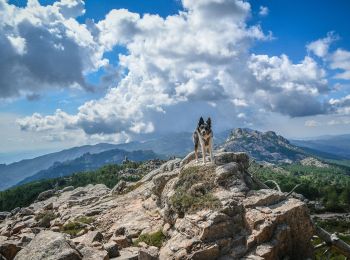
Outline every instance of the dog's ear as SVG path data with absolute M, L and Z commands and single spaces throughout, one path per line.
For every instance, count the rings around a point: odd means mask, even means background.
M 204 120 L 203 117 L 200 117 L 198 124 L 199 127 L 201 125 L 204 124 Z
M 209 116 L 206 122 L 209 127 L 211 127 L 211 118 Z

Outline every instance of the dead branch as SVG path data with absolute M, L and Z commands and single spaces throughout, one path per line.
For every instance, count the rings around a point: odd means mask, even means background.
M 291 195 L 297 187 L 298 187 L 302 184 L 298 184 L 285 196 L 287 197 Z
M 348 258 L 350 258 L 350 245 L 349 245 L 342 240 L 335 234 L 331 234 L 322 228 L 314 224 L 316 235 L 321 239 L 331 248 L 337 251 L 341 254 Z
M 270 182 L 274 184 L 280 193 L 281 191 L 281 189 L 277 182 L 273 180 L 268 180 L 263 183 L 267 184 L 265 183 Z

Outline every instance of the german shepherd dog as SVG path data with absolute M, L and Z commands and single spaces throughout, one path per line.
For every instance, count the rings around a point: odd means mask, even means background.
M 199 144 L 201 145 L 203 161 L 204 165 L 206 161 L 206 151 L 208 151 L 210 155 L 210 161 L 213 162 L 212 145 L 213 147 L 213 133 L 211 127 L 211 118 L 209 117 L 205 123 L 204 118 L 200 117 L 197 127 L 193 134 L 194 149 L 196 161 L 198 162 L 198 150 Z

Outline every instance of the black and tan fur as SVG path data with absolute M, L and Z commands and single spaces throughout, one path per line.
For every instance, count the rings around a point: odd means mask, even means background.
M 202 150 L 203 164 L 205 163 L 206 159 L 206 152 L 208 151 L 210 155 L 210 159 L 212 163 L 213 161 L 212 149 L 213 143 L 213 133 L 211 127 L 211 118 L 209 117 L 206 122 L 205 122 L 203 118 L 201 117 L 199 121 L 196 129 L 193 134 L 194 149 L 196 161 L 198 162 L 198 149 L 200 144 Z

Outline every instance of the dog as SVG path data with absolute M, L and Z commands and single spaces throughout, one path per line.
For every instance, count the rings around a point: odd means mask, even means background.
M 198 162 L 198 151 L 199 145 L 201 146 L 203 159 L 203 164 L 205 164 L 206 160 L 206 151 L 208 151 L 210 155 L 210 161 L 213 162 L 213 156 L 212 151 L 213 147 L 213 132 L 211 128 L 211 118 L 209 117 L 206 122 L 204 121 L 203 117 L 200 117 L 197 127 L 194 132 L 193 135 L 194 148 L 195 156 L 196 161 Z

